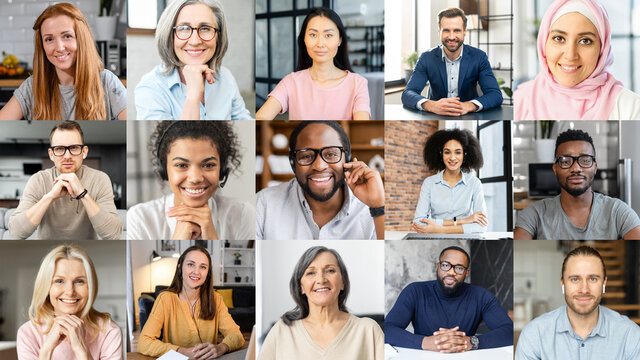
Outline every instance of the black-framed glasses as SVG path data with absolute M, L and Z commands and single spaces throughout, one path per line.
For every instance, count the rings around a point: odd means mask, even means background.
M 179 25 L 172 28 L 177 38 L 181 40 L 188 40 L 192 35 L 194 29 L 197 30 L 198 35 L 201 40 L 206 41 L 210 41 L 214 39 L 216 35 L 220 30 L 211 26 L 207 25 L 202 25 L 198 27 L 192 27 L 188 25 Z
M 595 157 L 591 155 L 567 156 L 563 155 L 557 157 L 555 162 L 560 168 L 565 169 L 571 168 L 576 160 L 578 161 L 578 165 L 582 168 L 591 168 L 595 162 Z
M 450 270 L 452 266 L 453 266 L 455 273 L 459 274 L 460 275 L 464 273 L 464 271 L 468 269 L 468 267 L 465 267 L 461 265 L 452 265 L 451 263 L 444 261 L 442 261 L 437 263 L 442 271 L 446 272 Z
M 52 151 L 54 155 L 59 157 L 64 155 L 66 153 L 67 149 L 71 155 L 80 155 L 84 146 L 85 145 L 79 144 L 73 144 L 75 145 L 63 146 L 53 146 L 48 148 L 52 150 Z
M 319 154 L 324 161 L 329 164 L 335 164 L 341 161 L 344 150 L 342 146 L 328 146 L 320 149 L 316 149 L 308 148 L 296 150 L 293 153 L 295 159 L 297 163 L 301 166 L 308 166 L 314 163 L 318 154 Z

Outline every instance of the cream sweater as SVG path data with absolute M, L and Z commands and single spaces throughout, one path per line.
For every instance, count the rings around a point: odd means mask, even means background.
M 59 169 L 53 167 L 39 172 L 31 176 L 26 186 L 17 209 L 11 216 L 8 225 L 10 234 L 20 239 L 26 239 L 38 228 L 37 239 L 54 240 L 68 240 L 77 239 L 82 240 L 97 239 L 97 234 L 103 239 L 119 239 L 122 233 L 123 226 L 114 203 L 114 197 L 111 182 L 107 174 L 83 165 L 76 173 L 81 183 L 88 190 L 88 194 L 100 207 L 100 211 L 90 218 L 80 200 L 70 199 L 67 195 L 53 201 L 47 210 L 39 225 L 32 224 L 26 215 L 26 211 L 38 202 L 52 189 L 54 180 L 60 175 Z
M 260 350 L 258 360 L 303 359 L 326 360 L 384 360 L 384 334 L 378 324 L 370 318 L 359 318 L 351 314 L 349 319 L 335 339 L 324 349 L 314 342 L 304 327 L 302 320 L 294 321 L 289 327 L 281 320 L 277 322 L 269 332 Z

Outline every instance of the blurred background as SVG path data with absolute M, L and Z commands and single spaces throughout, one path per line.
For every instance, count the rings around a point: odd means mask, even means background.
M 254 0 L 218 0 L 224 11 L 227 22 L 228 36 L 228 49 L 221 64 L 230 70 L 234 77 L 247 108 L 253 117 L 255 113 L 254 58 L 254 20 Z M 155 39 L 155 29 L 159 18 L 165 8 L 172 0 L 131 0 L 129 3 L 127 36 L 129 65 L 128 80 L 131 84 L 128 94 L 127 109 L 128 119 L 137 119 L 135 107 L 135 98 L 134 91 L 142 76 L 161 63 Z
M 1 0 L 0 8 L 0 52 L 4 52 L 0 60 L 5 60 L 9 55 L 14 55 L 24 72 L 11 74 L 0 67 L 0 108 L 5 105 L 22 82 L 32 73 L 34 49 L 34 33 L 33 26 L 37 18 L 47 7 L 61 1 L 50 1 L 36 0 L 32 1 L 12 0 Z M 69 2 L 78 7 L 85 17 L 91 29 L 101 57 L 106 69 L 108 69 L 118 76 L 126 87 L 127 69 L 126 52 L 126 0 L 74 0 Z
M 371 111 L 371 119 L 383 120 L 383 111 L 384 45 L 384 0 L 255 0 L 255 69 L 256 109 L 260 108 L 267 99 L 267 95 L 274 89 L 278 82 L 288 74 L 295 71 L 298 53 L 297 38 L 304 20 L 310 9 L 316 7 L 325 7 L 334 10 L 340 17 L 347 31 L 349 57 L 353 71 L 365 77 L 368 81 Z M 288 119 L 288 114 L 277 116 L 277 119 Z
M 612 38 L 611 45 L 614 55 L 614 62 L 610 70 L 616 79 L 622 82 L 625 88 L 638 93 L 640 92 L 640 3 L 632 0 L 598 0 L 608 12 Z M 536 44 L 540 21 L 553 0 L 536 0 L 534 1 L 516 1 L 514 4 L 517 21 L 514 28 L 515 44 L 515 87 L 520 83 L 533 79 L 540 71 Z
M 66 244 L 74 244 L 85 250 L 94 264 L 99 284 L 98 292 L 94 305 L 95 310 L 109 313 L 112 319 L 121 329 L 123 333 L 123 341 L 126 342 L 125 330 L 126 326 L 126 303 L 125 281 L 125 242 L 120 240 L 88 241 L 54 241 L 42 240 L 34 241 L 21 240 L 17 241 L 0 241 L 0 253 L 2 257 L 0 264 L 0 358 L 7 360 L 17 359 L 15 352 L 15 344 L 18 328 L 29 320 L 28 309 L 31 303 L 35 279 L 42 259 L 50 250 L 59 245 Z

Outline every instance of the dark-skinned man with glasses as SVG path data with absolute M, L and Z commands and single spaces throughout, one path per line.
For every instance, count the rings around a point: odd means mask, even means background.
M 24 239 L 32 235 L 34 231 L 38 230 L 36 238 L 54 240 L 80 239 L 84 240 L 97 239 L 98 234 L 102 239 L 120 239 L 123 227 L 115 206 L 111 182 L 107 174 L 81 164 L 88 154 L 88 148 L 84 143 L 82 130 L 76 121 L 64 121 L 55 126 L 50 133 L 50 146 L 48 150 L 49 157 L 54 163 L 54 167 L 40 171 L 31 176 L 25 187 L 17 209 L 11 216 L 8 225 L 11 235 L 20 239 Z
M 622 201 L 593 191 L 592 185 L 597 169 L 596 153 L 592 138 L 585 131 L 570 129 L 560 134 L 556 140 L 555 161 L 553 169 L 561 188 L 561 195 L 534 202 L 519 213 L 514 232 L 514 239 L 544 239 L 597 240 L 640 239 L 640 219 L 633 209 Z
M 349 139 L 343 128 L 336 121 L 304 121 L 295 127 L 289 139 L 289 160 L 296 177 L 285 183 L 264 189 L 257 194 L 256 203 L 256 239 L 281 240 L 304 239 L 384 239 L 384 189 L 380 174 L 375 170 L 371 169 L 363 162 L 351 157 L 351 147 Z
M 502 308 L 494 295 L 484 288 L 463 282 L 470 272 L 468 253 L 460 247 L 450 246 L 441 251 L 436 267 L 437 280 L 411 283 L 402 290 L 394 305 L 385 318 L 385 343 L 395 346 L 447 353 L 453 353 L 513 345 L 513 323 Z M 481 335 L 475 335 L 482 320 L 491 331 Z M 410 322 L 413 326 L 414 333 L 405 330 Z

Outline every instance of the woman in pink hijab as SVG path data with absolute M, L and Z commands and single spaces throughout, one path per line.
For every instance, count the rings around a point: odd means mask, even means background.
M 619 120 L 640 119 L 640 96 L 627 89 L 608 71 L 613 62 L 613 54 L 611 48 L 611 31 L 607 12 L 601 4 L 595 0 L 557 0 L 552 3 L 542 19 L 537 41 L 538 54 L 541 70 L 534 80 L 522 84 L 515 90 L 515 120 L 539 120 L 543 119 L 564 120 Z

